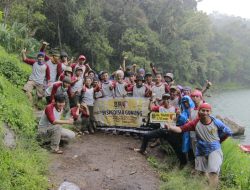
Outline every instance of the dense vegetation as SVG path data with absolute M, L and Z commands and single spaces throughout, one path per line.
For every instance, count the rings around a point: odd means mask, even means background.
M 250 66 L 249 60 L 250 50 L 248 45 L 250 37 L 249 29 L 250 25 L 249 20 L 218 15 L 209 16 L 196 10 L 197 2 L 194 0 L 90 0 L 37 0 L 2 0 L 0 4 L 3 14 L 2 22 L 10 26 L 2 24 L 0 30 L 0 42 L 9 50 L 19 50 L 24 46 L 31 46 L 32 40 L 27 40 L 27 36 L 49 41 L 52 47 L 58 47 L 65 50 L 76 57 L 80 53 L 85 54 L 92 66 L 99 70 L 103 69 L 112 70 L 119 68 L 123 56 L 128 54 L 128 62 L 137 64 L 141 67 L 148 68 L 150 61 L 164 71 L 173 71 L 179 83 L 190 83 L 203 84 L 207 78 L 215 83 L 224 83 L 249 84 L 250 80 L 249 74 Z M 20 23 L 26 26 L 21 29 L 25 42 L 7 35 L 6 31 L 21 27 Z M 26 27 L 29 31 L 24 32 Z
M 27 66 L 22 66 L 23 64 L 19 61 L 15 55 L 11 55 L 5 52 L 3 48 L 0 45 L 0 125 L 6 124 L 14 131 L 17 136 L 16 149 L 10 149 L 4 146 L 1 139 L 0 141 L 0 179 L 1 183 L 0 190 L 13 190 L 34 189 L 41 190 L 47 188 L 47 179 L 45 174 L 47 169 L 46 165 L 47 159 L 46 153 L 39 147 L 35 140 L 36 128 L 36 123 L 32 106 L 25 95 L 20 89 L 27 79 L 27 75 L 32 69 Z M 0 126 L 0 135 L 3 140 L 3 130 Z

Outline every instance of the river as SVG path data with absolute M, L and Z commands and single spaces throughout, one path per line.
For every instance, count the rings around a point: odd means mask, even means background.
M 245 135 L 243 136 L 236 137 L 236 139 L 239 139 L 240 143 L 243 144 L 250 144 L 250 90 L 237 90 L 233 91 L 226 91 L 212 94 L 212 97 L 205 97 L 206 102 L 211 103 L 211 104 L 213 108 L 212 112 L 214 116 L 218 114 L 224 117 L 227 117 L 231 119 L 237 123 L 245 127 Z

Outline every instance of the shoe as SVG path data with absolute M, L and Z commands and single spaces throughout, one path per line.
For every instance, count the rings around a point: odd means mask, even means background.
M 151 148 L 153 148 L 160 145 L 160 142 L 158 138 L 156 141 L 151 144 L 150 145 Z
M 55 154 L 63 154 L 63 151 L 59 149 L 57 150 L 52 150 L 51 152 Z
M 146 151 L 142 151 L 141 149 L 134 148 L 133 150 L 136 152 L 138 152 L 142 154 L 142 155 L 146 155 L 148 153 Z
M 94 132 L 95 132 L 93 128 L 91 127 L 89 130 L 90 134 L 94 134 Z
M 89 131 L 86 130 L 82 132 L 85 134 L 89 134 Z

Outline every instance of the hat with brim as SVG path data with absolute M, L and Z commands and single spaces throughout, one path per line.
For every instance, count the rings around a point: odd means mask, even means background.
M 66 76 L 63 80 L 64 84 L 65 83 L 71 84 L 71 78 L 67 77 Z
M 173 73 L 167 73 L 163 76 L 166 77 L 167 77 L 171 79 L 172 81 L 174 77 Z
M 64 71 L 65 72 L 71 72 L 72 74 L 72 68 L 69 66 L 67 66 Z

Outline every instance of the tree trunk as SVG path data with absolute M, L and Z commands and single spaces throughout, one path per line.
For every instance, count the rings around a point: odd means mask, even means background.
M 58 39 L 60 50 L 62 50 L 62 44 L 61 39 L 60 28 L 60 24 L 59 15 L 57 15 L 57 29 L 58 35 Z

